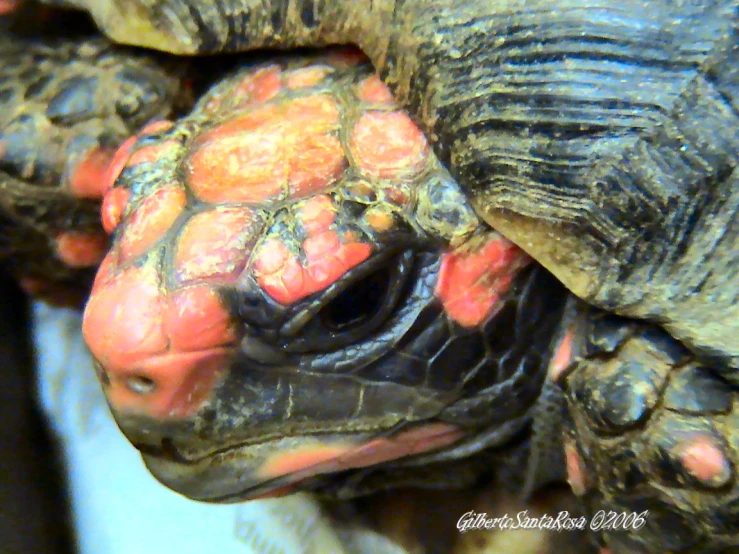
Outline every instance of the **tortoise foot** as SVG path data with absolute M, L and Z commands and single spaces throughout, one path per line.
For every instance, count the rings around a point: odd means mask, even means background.
M 585 343 L 564 379 L 568 412 L 565 451 L 570 484 L 590 512 L 590 526 L 612 553 L 734 553 L 739 545 L 739 389 L 722 378 L 716 371 L 697 362 L 692 354 L 657 327 L 608 315 L 598 315 L 584 325 Z

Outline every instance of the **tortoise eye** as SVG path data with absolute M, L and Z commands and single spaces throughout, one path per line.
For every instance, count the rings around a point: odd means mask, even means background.
M 333 332 L 343 332 L 356 329 L 372 319 L 382 308 L 386 301 L 387 296 L 391 286 L 391 272 L 388 267 L 384 267 L 373 273 L 364 277 L 344 290 L 323 308 L 318 315 L 324 326 Z

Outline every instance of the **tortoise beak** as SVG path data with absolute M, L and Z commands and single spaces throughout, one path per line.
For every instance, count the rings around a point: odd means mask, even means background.
M 181 456 L 172 443 L 163 439 L 158 447 L 137 444 L 148 469 L 162 484 L 191 499 L 214 503 L 227 503 L 288 494 L 300 488 L 303 483 L 312 477 L 370 466 L 443 448 L 461 439 L 466 434 L 454 425 L 443 423 L 429 423 L 414 426 L 392 436 L 378 438 L 376 433 L 338 434 L 315 436 L 284 437 L 230 448 L 209 454 L 199 459 L 188 460 Z M 119 423 L 125 429 L 127 423 L 123 417 Z

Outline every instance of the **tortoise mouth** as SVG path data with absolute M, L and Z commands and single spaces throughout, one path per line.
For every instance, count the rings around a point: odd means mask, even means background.
M 142 453 L 147 468 L 162 484 L 191 499 L 211 503 L 230 503 L 286 495 L 309 487 L 312 478 L 377 465 L 442 449 L 456 443 L 465 436 L 465 432 L 453 425 L 442 423 L 427 423 L 408 428 L 392 436 L 377 438 L 376 434 L 363 434 L 359 435 L 337 434 L 324 437 L 288 437 L 245 446 L 237 446 L 191 462 L 184 461 L 168 446 L 157 452 L 149 446 Z

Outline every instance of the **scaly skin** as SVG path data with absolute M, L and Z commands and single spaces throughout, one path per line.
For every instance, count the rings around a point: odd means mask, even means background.
M 310 489 L 341 499 L 403 485 L 465 486 L 488 472 L 527 431 L 529 421 L 552 420 L 551 428 L 533 427 L 532 457 L 557 427 L 561 413 L 539 410 L 543 375 L 566 386 L 569 416 L 565 453 L 569 481 L 592 515 L 601 509 L 630 513 L 650 508 L 653 519 L 637 532 L 601 534 L 615 553 L 634 546 L 648 552 L 723 552 L 735 546 L 733 503 L 737 494 L 734 405 L 738 391 L 706 369 L 708 406 L 696 406 L 697 382 L 678 384 L 693 356 L 654 326 L 616 318 L 610 326 L 597 323 L 605 317 L 579 306 L 549 349 L 564 297 L 554 282 L 530 270 L 528 257 L 477 219 L 407 116 L 398 110 L 386 88 L 347 52 L 309 63 L 277 62 L 224 79 L 183 121 L 151 124 L 117 153 L 103 209 L 105 227 L 115 231 L 114 247 L 101 268 L 86 314 L 85 336 L 100 364 L 106 393 L 123 431 L 141 449 L 151 471 L 167 485 L 200 500 L 229 501 Z M 693 515 L 699 520 L 689 535 L 664 535 L 673 521 Z M 665 455 L 675 470 L 694 477 L 665 490 Z M 649 355 L 666 363 L 652 393 L 643 391 L 642 374 L 659 372 Z M 601 423 L 615 408 L 633 419 L 603 431 Z M 607 470 L 620 459 L 637 459 L 638 474 Z M 536 482 L 547 469 L 530 458 L 526 473 Z M 331 411 L 315 391 L 330 389 Z M 656 399 L 663 394 L 672 404 L 664 410 Z M 355 297 L 377 297 L 377 308 Z
M 371 480 L 374 465 L 453 445 L 468 448 L 464 457 L 524 432 L 542 383 L 541 361 L 545 359 L 565 294 L 548 275 L 530 266 L 529 257 L 478 220 L 417 129 L 354 51 L 334 53 L 311 63 L 282 61 L 231 76 L 202 98 L 191 115 L 175 123 L 152 123 L 115 155 L 103 208 L 104 226 L 115 231 L 113 246 L 102 265 L 86 309 L 83 332 L 100 366 L 106 394 L 122 429 L 143 452 L 151 470 L 166 484 L 190 496 L 211 501 L 230 501 L 308 487 L 329 491 L 335 485 L 310 477 L 356 468 L 352 486 L 335 495 L 346 496 L 362 491 L 361 479 Z M 331 388 L 331 408 L 317 392 Z M 458 458 L 455 448 L 447 448 L 441 457 Z M 393 485 L 392 471 L 382 486 Z M 499 409 L 489 408 L 499 398 Z
M 87 336 L 105 366 L 108 391 L 123 427 L 147 454 L 151 469 L 172 486 L 192 496 L 225 500 L 304 487 L 340 491 L 345 495 L 405 481 L 414 462 L 423 463 L 426 476 L 443 483 L 433 469 L 447 457 L 458 457 L 465 445 L 480 450 L 520 436 L 535 410 L 552 327 L 539 328 L 530 354 L 517 351 L 532 332 L 518 314 L 534 319 L 562 301 L 555 285 L 529 269 L 518 274 L 517 250 L 478 222 L 460 232 L 447 213 L 459 215 L 463 202 L 454 185 L 430 186 L 423 179 L 428 149 L 402 113 L 394 112 L 345 119 L 334 129 L 330 103 L 312 100 L 306 104 L 278 93 L 272 100 L 283 107 L 229 122 L 231 105 L 202 105 L 191 118 L 171 129 L 166 125 L 147 127 L 112 160 L 106 181 L 121 173 L 122 184 L 109 191 L 104 220 L 109 230 L 125 222 L 96 288 Z M 675 342 L 650 335 L 626 347 L 590 352 L 580 333 L 563 338 L 548 365 L 555 377 L 571 362 L 578 364 L 565 383 L 575 391 L 569 401 L 573 442 L 566 447 L 570 480 L 592 508 L 654 506 L 659 517 L 633 539 L 606 534 L 613 548 L 638 546 L 648 551 L 723 552 L 733 548 L 736 494 L 735 389 L 709 372 L 716 399 L 726 398 L 726 407 L 695 412 L 691 418 L 676 417 L 695 392 L 696 380 L 679 385 L 684 369 L 677 361 L 664 398 L 673 404 L 664 411 L 653 400 L 613 450 L 598 426 L 614 403 L 639 400 L 645 391 L 634 377 L 634 367 L 643 372 L 653 350 L 668 355 Z M 335 292 L 361 276 L 361 269 L 388 265 L 387 254 L 400 269 L 389 276 L 393 283 L 420 281 L 419 296 L 431 301 L 421 313 L 425 317 L 441 308 L 454 338 L 434 345 L 442 350 L 425 364 L 397 363 L 414 352 L 406 350 L 387 367 L 409 371 L 380 377 L 385 410 L 405 402 L 415 413 L 361 413 L 368 403 L 365 389 L 354 395 L 354 410 L 316 422 L 315 414 L 328 413 L 312 392 L 327 374 L 352 372 L 339 355 L 362 356 L 363 342 L 348 350 L 315 324 L 347 315 L 347 298 Z M 241 83 L 246 102 L 270 100 L 275 81 Z M 637 456 L 639 471 L 608 473 L 607 465 L 614 456 Z M 421 393 L 430 381 L 414 382 L 424 364 L 433 384 L 431 397 L 403 397 L 402 385 Z M 696 528 L 666 540 L 671 524 L 698 516 Z M 679 475 L 677 491 L 664 492 L 664 458 Z M 316 362 L 313 350 L 321 338 L 337 353 Z M 401 151 L 399 166 L 374 153 L 379 146 Z M 275 411 L 253 412 L 261 397 L 277 400 Z M 413 182 L 384 188 L 382 180 L 406 174 Z M 330 379 L 332 400 L 353 395 Z M 248 488 L 233 494 L 233 476 L 240 471 Z M 392 258 L 394 241 L 417 254 Z M 292 145 L 304 147 L 313 155 L 307 160 L 296 159 Z M 365 297 L 376 293 L 386 275 L 360 292 Z M 451 396 L 439 395 L 443 387 L 465 381 Z M 356 175 L 374 178 L 369 188 L 352 182 Z M 452 363 L 462 365 L 467 377 L 448 373 Z M 732 227 L 725 227 L 722 247 L 731 244 Z M 235 429 L 246 413 L 253 429 Z M 297 121 L 305 135 L 280 127 Z M 517 359 L 523 362 L 511 375 L 505 364 Z M 677 129 L 686 123 L 685 112 L 675 112 Z M 430 190 L 446 192 L 447 198 L 429 200 Z M 199 238 L 214 248 L 205 260 Z M 231 450 L 210 456 L 214 443 Z M 466 459 L 468 468 L 481 465 L 479 456 Z M 355 109 L 338 100 L 341 116 Z M 394 425 L 401 422 L 425 423 L 398 430 Z M 418 340 L 424 359 L 433 348 Z M 286 397 L 279 398 L 284 376 L 289 385 Z M 548 308 L 536 305 L 549 291 Z M 229 203 L 200 214 L 205 205 Z M 404 191 L 420 203 L 403 203 Z M 445 260 L 434 268 L 433 252 Z M 354 322 L 340 319 L 341 332 Z M 342 470 L 340 481 L 326 476 Z M 116 300 L 133 299 L 122 309 Z M 601 379 L 604 362 L 610 379 Z M 511 351 L 499 357 L 498 345 Z M 296 117 L 308 110 L 310 121 Z M 371 199 L 378 187 L 386 194 Z M 275 346 L 289 353 L 275 356 Z M 247 470 L 234 469 L 242 459 Z

